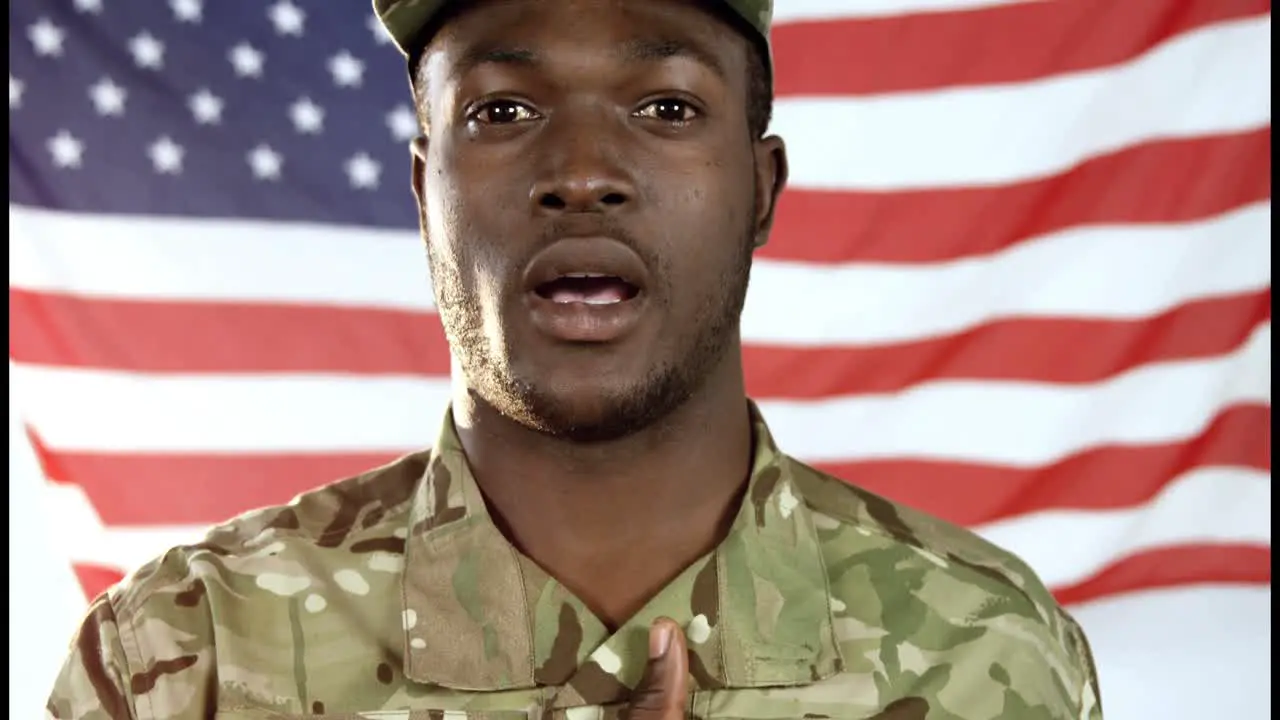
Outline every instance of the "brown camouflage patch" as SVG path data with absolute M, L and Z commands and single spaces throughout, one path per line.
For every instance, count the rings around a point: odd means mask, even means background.
M 144 694 L 151 691 L 160 677 L 164 675 L 175 674 L 192 666 L 199 660 L 197 655 L 187 655 L 172 659 L 158 661 L 144 673 L 135 673 L 130 680 L 130 691 L 137 695 Z
M 114 624 L 116 620 L 109 602 L 103 597 L 95 606 L 89 614 L 77 638 L 77 646 L 83 665 L 83 669 L 95 692 L 98 702 L 108 717 L 130 717 L 130 711 L 127 700 L 111 678 L 108 670 L 103 663 L 103 659 L 106 655 L 101 645 L 102 627 Z
M 868 720 L 926 720 L 930 707 L 927 700 L 917 697 L 910 697 L 897 700 L 891 703 L 881 712 L 873 716 Z
M 190 588 L 179 592 L 175 594 L 174 599 L 175 604 L 182 607 L 193 607 L 197 606 L 205 595 L 207 590 L 203 582 L 195 581 Z
M 385 552 L 400 554 L 404 554 L 406 543 L 405 539 L 394 537 L 384 537 L 382 538 L 375 538 L 359 541 L 351 545 L 350 550 L 352 553 Z
M 561 606 L 558 622 L 558 629 L 551 651 L 543 664 L 535 670 L 534 679 L 537 684 L 545 686 L 554 686 L 564 684 L 577 667 L 577 653 L 583 638 L 583 631 L 578 618 L 572 607 L 566 603 Z

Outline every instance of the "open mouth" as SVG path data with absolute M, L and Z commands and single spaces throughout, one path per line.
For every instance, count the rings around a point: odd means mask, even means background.
M 535 289 L 535 293 L 542 298 L 561 304 L 580 303 L 591 305 L 609 305 L 624 302 L 637 296 L 639 288 L 620 277 L 612 275 L 589 273 L 569 273 L 538 285 Z

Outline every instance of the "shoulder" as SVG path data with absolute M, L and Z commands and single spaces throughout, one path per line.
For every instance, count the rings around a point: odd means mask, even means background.
M 889 684 L 933 694 L 934 703 L 957 703 L 958 693 L 941 689 L 960 678 L 971 688 L 985 687 L 984 693 L 1005 697 L 1004 712 L 1020 707 L 1019 717 L 1042 717 L 1034 711 L 1039 705 L 1050 718 L 1069 711 L 1071 717 L 1092 718 L 1097 704 L 1096 673 L 1085 634 L 1029 565 L 1012 552 L 987 541 L 969 529 L 905 506 L 787 457 L 793 479 L 812 514 L 826 566 L 846 660 L 871 664 L 862 670 L 883 672 Z M 978 707 L 947 707 L 962 716 L 982 716 Z
M 304 616 L 312 616 L 339 585 L 351 598 L 342 607 L 359 624 L 381 610 L 390 587 L 397 587 L 412 495 L 429 462 L 429 451 L 409 455 L 357 476 L 339 480 L 300 495 L 288 504 L 248 512 L 215 527 L 191 543 L 172 547 L 94 600 L 77 632 L 50 700 L 50 708 L 87 707 L 110 697 L 114 708 L 102 707 L 109 717 L 131 717 L 120 709 L 144 704 L 149 712 L 166 718 L 204 717 L 202 708 L 212 707 L 215 676 L 222 687 L 217 691 L 254 693 L 265 688 L 271 673 L 293 662 L 285 651 Z M 221 654 L 252 655 L 252 671 L 220 664 Z M 243 677 L 223 677 L 231 670 L 242 673 Z
M 429 452 L 425 451 L 405 456 L 359 475 L 338 480 L 299 495 L 287 504 L 257 509 L 213 527 L 192 543 L 175 546 L 137 570 L 109 592 L 117 614 L 123 617 L 145 610 L 159 595 L 177 593 L 197 584 L 226 579 L 227 575 L 270 578 L 294 573 L 324 571 L 316 562 L 343 554 L 361 554 L 380 550 L 403 551 L 403 539 L 397 537 L 397 529 L 405 524 L 412 495 L 427 466 Z M 256 583 L 263 592 L 271 592 L 271 581 L 259 579 Z

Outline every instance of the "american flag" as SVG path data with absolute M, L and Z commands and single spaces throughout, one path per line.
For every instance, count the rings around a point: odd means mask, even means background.
M 793 173 L 771 242 L 759 253 L 743 323 L 747 381 L 785 450 L 869 489 L 964 524 L 1023 556 L 1082 620 L 1094 643 L 1111 718 L 1269 717 L 1269 679 L 1236 685 L 1269 656 L 1270 617 L 1271 325 L 1270 1 L 1256 0 L 778 0 L 774 34 L 778 101 L 773 129 L 788 141 Z M 16 0 L 10 3 L 10 369 L 17 414 L 36 458 L 57 536 L 88 596 L 207 525 L 373 466 L 431 442 L 447 398 L 448 352 L 435 312 L 409 187 L 408 141 L 416 131 L 403 64 L 362 0 L 274 0 L 267 2 Z

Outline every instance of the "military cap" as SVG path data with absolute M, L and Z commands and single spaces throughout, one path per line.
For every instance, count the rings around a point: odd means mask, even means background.
M 412 62 L 416 53 L 429 38 L 422 36 L 424 31 L 439 12 L 452 3 L 467 0 L 373 0 L 373 9 L 399 50 Z M 771 25 L 773 0 L 717 0 L 745 22 L 745 29 L 752 31 L 751 38 L 761 49 L 766 65 L 766 72 L 772 77 L 772 61 L 769 34 Z

